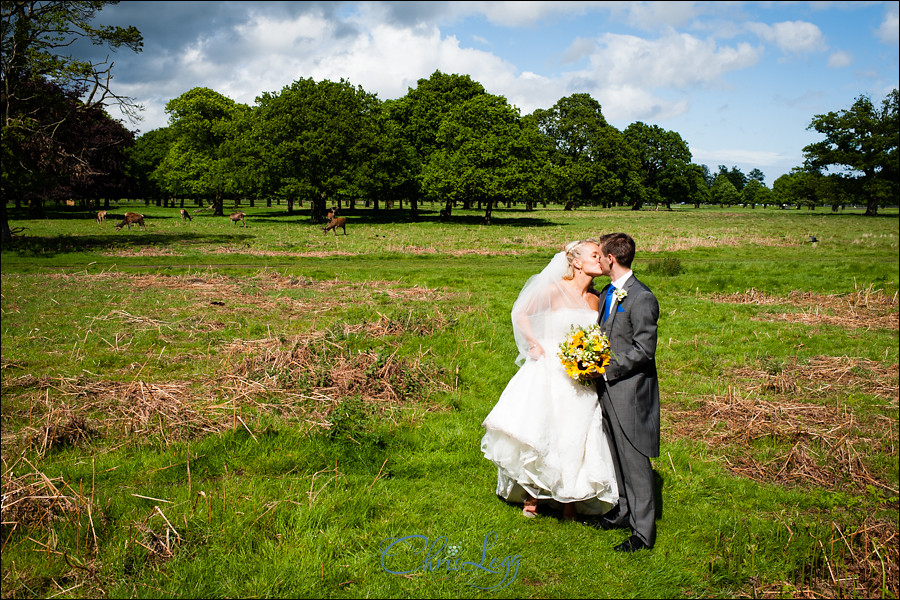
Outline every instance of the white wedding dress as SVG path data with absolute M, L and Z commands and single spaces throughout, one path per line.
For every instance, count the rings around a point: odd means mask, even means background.
M 487 429 L 481 443 L 482 453 L 498 467 L 497 494 L 510 502 L 524 502 L 526 493 L 543 500 L 551 499 L 561 503 L 575 503 L 576 510 L 583 514 L 604 514 L 618 502 L 618 490 L 610 450 L 602 428 L 602 415 L 595 384 L 582 385 L 570 378 L 558 358 L 559 343 L 568 335 L 573 324 L 586 327 L 597 323 L 598 312 L 586 307 L 582 308 L 567 307 L 546 312 L 540 327 L 535 327 L 534 332 L 545 353 L 539 360 L 527 359 L 508 384 L 497 403 L 481 425 Z

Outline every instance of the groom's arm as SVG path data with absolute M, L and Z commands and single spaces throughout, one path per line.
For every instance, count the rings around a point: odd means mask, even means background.
M 633 336 L 624 353 L 615 352 L 615 357 L 610 363 L 606 370 L 608 381 L 614 381 L 631 375 L 641 370 L 655 360 L 655 353 L 657 345 L 657 326 L 659 315 L 659 305 L 654 295 L 645 287 L 640 294 L 633 294 L 633 301 L 630 308 L 630 320 Z

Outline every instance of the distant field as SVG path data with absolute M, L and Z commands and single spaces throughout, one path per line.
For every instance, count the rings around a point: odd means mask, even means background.
M 23 235 L 2 251 L 2 576 L 4 597 L 320 597 L 897 597 L 900 591 L 898 564 L 898 292 L 900 241 L 896 208 L 873 219 L 848 211 L 678 207 L 667 210 L 497 210 L 489 227 L 477 211 L 457 211 L 448 223 L 427 203 L 416 221 L 403 210 L 345 210 L 348 235 L 321 232 L 302 209 L 288 216 L 284 206 L 247 208 L 246 227 L 203 212 L 184 222 L 176 209 L 134 204 L 114 205 L 105 224 L 71 207 L 42 220 L 10 219 Z M 661 304 L 659 361 L 663 414 L 663 454 L 653 462 L 662 496 L 658 544 L 651 552 L 622 557 L 611 550 L 623 534 L 565 522 L 548 508 L 531 521 L 494 497 L 495 471 L 480 454 L 481 423 L 515 369 L 509 310 L 524 281 L 570 240 L 628 231 L 638 243 L 635 273 L 654 290 Z M 146 230 L 113 228 L 127 209 L 145 214 Z

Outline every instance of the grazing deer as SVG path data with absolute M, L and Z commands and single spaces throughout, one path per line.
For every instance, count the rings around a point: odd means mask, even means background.
M 230 220 L 234 223 L 240 221 L 245 228 L 246 224 L 244 220 L 245 216 L 246 216 L 244 212 L 238 212 L 230 215 Z
M 102 210 L 97 213 L 96 220 L 98 223 L 102 223 L 106 220 L 107 212 L 106 210 Z
M 130 230 L 132 224 L 138 224 L 141 229 L 145 229 L 144 220 L 144 215 L 132 212 L 126 212 L 123 220 L 115 228 L 118 232 L 123 226 L 127 225 L 129 230 Z
M 342 228 L 346 236 L 346 225 L 347 219 L 344 217 L 335 217 L 335 209 L 328 209 L 327 216 L 329 223 L 322 231 L 327 234 L 327 231 L 334 230 L 335 235 L 337 235 L 336 231 L 338 227 Z
M 186 220 L 191 221 L 192 219 L 189 213 L 186 209 L 181 209 L 180 212 L 182 220 Z

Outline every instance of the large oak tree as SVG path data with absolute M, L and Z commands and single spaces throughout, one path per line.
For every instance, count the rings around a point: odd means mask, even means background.
M 879 205 L 898 201 L 898 140 L 900 136 L 900 92 L 895 88 L 883 101 L 880 108 L 874 105 L 868 96 L 859 96 L 850 109 L 816 115 L 808 128 L 824 135 L 824 140 L 804 147 L 805 162 L 808 169 L 824 173 L 830 170 L 842 180 L 846 190 L 866 204 L 866 216 L 876 216 Z
M 119 3 L 108 1 L 39 1 L 13 0 L 0 3 L 0 45 L 0 106 L 2 110 L 2 240 L 11 238 L 6 209 L 6 199 L 31 195 L 33 213 L 42 211 L 41 190 L 46 190 L 57 176 L 69 177 L 80 172 L 99 172 L 99 166 L 86 162 L 87 155 L 68 143 L 60 143 L 59 136 L 78 128 L 70 123 L 79 119 L 96 122 L 98 110 L 111 103 L 118 103 L 129 114 L 136 115 L 137 106 L 128 98 L 115 94 L 110 86 L 113 63 L 74 59 L 68 50 L 75 41 L 83 40 L 112 49 L 125 47 L 137 52 L 142 49 L 142 36 L 135 27 L 92 26 L 95 14 L 105 6 Z

